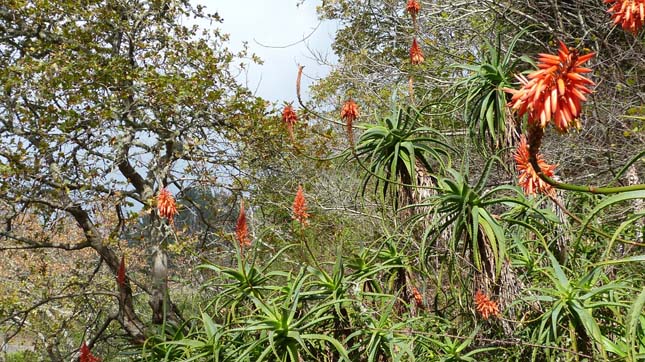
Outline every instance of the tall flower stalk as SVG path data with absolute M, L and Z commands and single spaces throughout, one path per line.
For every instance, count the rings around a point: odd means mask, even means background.
M 423 63 L 425 59 L 422 51 L 417 41 L 418 25 L 417 21 L 417 17 L 420 11 L 421 7 L 417 0 L 408 0 L 406 4 L 406 10 L 410 15 L 412 19 L 413 27 L 413 39 L 412 44 L 409 51 L 410 63 L 414 66 L 419 65 Z M 414 81 L 412 73 L 410 73 L 408 81 L 410 102 L 414 105 Z
M 288 132 L 292 143 L 294 143 L 294 138 L 293 129 L 298 120 L 297 114 L 291 104 L 288 104 L 284 106 L 282 113 L 282 118 L 283 122 L 287 125 Z
M 246 214 L 244 206 L 244 200 L 241 200 L 240 205 L 240 209 L 239 214 L 236 225 L 235 232 L 235 237 L 238 243 L 241 257 L 242 267 L 245 274 L 245 256 L 244 249 L 251 246 L 251 241 L 249 237 L 248 227 L 247 222 Z
M 412 18 L 414 27 L 416 28 L 417 26 L 417 17 L 421 7 L 420 6 L 419 2 L 416 0 L 408 0 L 407 4 L 406 5 L 406 10 L 410 15 Z
M 125 287 L 126 279 L 126 271 L 125 260 L 125 256 L 123 255 L 120 262 L 117 272 L 117 276 L 116 279 L 117 283 L 121 288 Z
M 239 214 L 236 225 L 235 233 L 236 239 L 241 249 L 243 249 L 251 246 L 251 241 L 249 237 L 248 227 L 247 223 L 246 214 L 244 206 L 244 202 L 243 199 L 240 203 L 240 209 Z
M 423 63 L 425 59 L 422 51 L 418 43 L 416 38 L 414 38 L 410 49 L 410 60 L 411 64 L 415 65 L 419 65 Z
M 304 246 L 311 258 L 314 263 L 319 270 L 323 271 L 318 262 L 305 236 L 304 232 L 305 228 L 308 223 L 308 219 L 310 215 L 307 212 L 306 200 L 304 194 L 303 190 L 302 185 L 299 185 L 294 200 L 292 208 L 293 214 L 292 219 L 297 220 L 300 226 L 300 234 L 301 242 Z
M 354 149 L 353 123 L 360 115 L 357 104 L 353 101 L 351 97 L 350 97 L 343 106 L 341 110 L 341 119 L 345 121 L 347 134 L 351 149 Z

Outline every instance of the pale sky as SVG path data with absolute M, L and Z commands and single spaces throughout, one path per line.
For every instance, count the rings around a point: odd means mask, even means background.
M 230 34 L 229 48 L 234 51 L 241 49 L 242 42 L 248 42 L 249 52 L 257 55 L 264 61 L 264 65 L 251 65 L 247 74 L 242 74 L 238 80 L 258 95 L 270 101 L 296 101 L 295 82 L 297 71 L 297 64 L 305 65 L 302 82 L 303 99 L 308 99 L 307 88 L 314 80 L 310 78 L 324 77 L 330 70 L 328 66 L 318 65 L 310 50 L 322 54 L 330 63 L 335 63 L 336 59 L 331 49 L 331 45 L 337 24 L 327 21 L 320 24 L 315 9 L 321 0 L 306 0 L 298 7 L 298 0 L 192 0 L 193 4 L 205 5 L 208 13 L 218 12 L 224 21 L 220 26 L 223 32 Z M 306 40 L 300 41 L 308 36 Z

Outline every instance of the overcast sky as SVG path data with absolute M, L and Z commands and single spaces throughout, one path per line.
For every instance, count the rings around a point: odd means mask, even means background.
M 193 4 L 206 5 L 208 13 L 218 12 L 224 21 L 219 27 L 230 36 L 229 48 L 235 51 L 241 49 L 243 41 L 248 42 L 250 53 L 255 53 L 264 61 L 264 65 L 251 65 L 247 74 L 238 79 L 258 95 L 271 101 L 292 101 L 296 100 L 295 89 L 295 82 L 297 71 L 297 63 L 305 66 L 302 83 L 303 91 L 303 98 L 307 99 L 306 88 L 316 78 L 325 76 L 329 71 L 329 67 L 318 65 L 310 50 L 320 53 L 333 63 L 336 59 L 331 50 L 331 45 L 337 24 L 328 21 L 320 24 L 315 9 L 320 0 L 305 0 L 304 4 L 297 6 L 299 0 L 192 0 Z

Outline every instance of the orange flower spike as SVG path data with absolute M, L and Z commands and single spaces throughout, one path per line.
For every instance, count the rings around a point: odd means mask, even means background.
M 560 42 L 557 55 L 538 53 L 538 70 L 531 73 L 525 78 L 521 76 L 517 77 L 523 87 L 519 90 L 505 90 L 513 95 L 509 106 L 521 116 L 527 113 L 529 124 L 543 128 L 554 119 L 554 127 L 561 132 L 567 132 L 571 125 L 576 125 L 581 112 L 581 102 L 586 100 L 585 94 L 592 93 L 586 85 L 595 85 L 592 81 L 580 74 L 590 73 L 591 69 L 580 66 L 593 57 L 594 53 L 579 56 L 577 50 L 570 51 L 564 43 Z
M 341 117 L 346 123 L 347 131 L 351 138 L 352 132 L 352 127 L 353 123 L 360 115 L 357 105 L 350 97 L 344 104 L 341 110 Z
M 79 351 L 80 353 L 79 358 L 79 362 L 100 362 L 100 359 L 96 357 L 93 355 L 88 347 L 84 341 Z
M 410 49 L 410 60 L 413 65 L 418 65 L 424 62 L 424 56 L 422 51 L 417 42 L 416 38 L 415 38 Z
M 298 121 L 298 117 L 291 104 L 287 104 L 283 109 L 282 114 L 282 120 L 289 125 L 293 126 Z
M 344 104 L 341 110 L 341 119 L 345 120 L 350 126 L 352 122 L 358 118 L 360 114 L 357 105 L 350 97 Z
M 284 123 L 286 123 L 289 133 L 290 136 L 293 142 L 293 128 L 297 121 L 298 121 L 298 117 L 291 104 L 287 104 L 283 109 L 282 114 L 282 119 Z
M 174 221 L 174 217 L 177 213 L 176 205 L 175 200 L 172 194 L 166 188 L 162 188 L 158 194 L 157 201 L 157 205 L 158 213 L 160 217 L 165 218 L 172 224 Z
M 636 35 L 641 29 L 645 23 L 645 0 L 605 0 L 604 3 L 609 4 L 614 3 L 607 11 L 611 14 L 614 24 L 620 24 L 623 29 Z
M 491 316 L 500 316 L 499 308 L 496 302 L 492 301 L 489 297 L 482 292 L 478 290 L 475 295 L 475 300 L 476 310 L 482 315 L 483 319 L 487 320 Z
M 530 195 L 539 193 L 555 196 L 555 191 L 552 186 L 543 181 L 538 175 L 530 162 L 529 147 L 526 137 L 523 134 L 520 139 L 520 142 L 514 156 L 518 173 L 518 182 L 520 186 L 527 195 Z M 537 157 L 538 164 L 545 175 L 549 177 L 553 177 L 556 166 L 547 164 L 539 153 L 536 157 Z
M 116 280 L 118 284 L 121 288 L 125 286 L 126 278 L 126 272 L 125 261 L 124 256 L 122 256 L 120 264 L 117 271 L 117 275 Z
M 415 19 L 419 12 L 421 7 L 417 0 L 409 0 L 407 1 L 406 10 L 409 12 L 413 19 Z
M 421 294 L 418 289 L 414 286 L 412 288 L 413 299 L 414 298 L 416 305 L 419 308 L 423 308 L 424 304 L 423 303 L 423 298 Z
M 235 232 L 236 238 L 241 248 L 250 247 L 251 245 L 251 241 L 249 237 L 248 229 L 245 210 L 244 205 L 243 199 L 240 204 L 240 210 L 236 226 Z
M 307 210 L 306 202 L 303 189 L 301 185 L 299 185 L 293 204 L 293 215 L 292 219 L 298 220 L 299 223 L 304 226 L 308 224 L 308 218 L 310 215 L 306 212 Z

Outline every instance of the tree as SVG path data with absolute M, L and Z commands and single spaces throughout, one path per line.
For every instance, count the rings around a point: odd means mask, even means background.
M 187 24 L 191 18 L 218 24 L 219 16 L 205 14 L 202 7 L 192 7 L 188 0 L 152 1 L 99 0 L 82 2 L 29 0 L 4 2 L 0 7 L 0 79 L 3 86 L 0 98 L 0 204 L 4 228 L 0 232 L 1 250 L 53 248 L 63 250 L 92 249 L 100 259 L 97 265 L 85 264 L 82 276 L 91 282 L 93 268 L 116 276 L 121 258 L 118 243 L 141 214 L 151 214 L 145 227 L 148 238 L 139 244 L 154 251 L 152 281 L 138 280 L 129 274 L 119 294 L 116 283 L 112 285 L 118 304 L 108 295 L 99 307 L 118 307 L 117 320 L 132 342 L 143 343 L 149 333 L 148 318 L 143 316 L 132 291 L 134 284 L 150 298 L 153 324 L 167 319 L 181 322 L 181 317 L 167 296 L 168 254 L 165 247 L 176 232 L 173 226 L 156 213 L 156 197 L 160 189 L 167 187 L 180 198 L 182 190 L 196 185 L 227 186 L 216 175 L 235 174 L 237 162 L 235 142 L 246 137 L 244 128 L 262 118 L 265 103 L 237 83 L 232 72 L 235 60 L 247 53 L 232 54 L 225 46 L 226 36 L 218 31 Z M 18 225 L 24 215 L 30 215 L 44 229 L 56 222 L 74 225 L 81 237 L 57 242 L 25 233 Z M 98 337 L 99 328 L 88 328 L 91 343 Z M 116 221 L 107 228 L 101 223 L 106 214 Z

